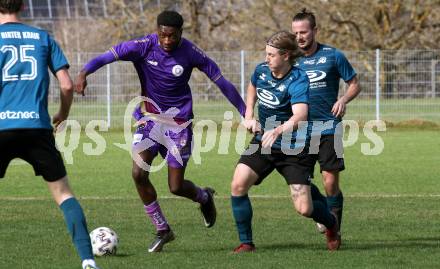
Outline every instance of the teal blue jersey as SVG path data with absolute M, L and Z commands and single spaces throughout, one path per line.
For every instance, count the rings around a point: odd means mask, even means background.
M 53 39 L 45 31 L 20 23 L 5 23 L 0 26 L 0 65 L 2 71 L 0 75 L 0 130 L 37 128 L 42 129 L 52 129 L 50 118 L 48 111 L 48 91 L 50 79 L 48 69 L 54 74 L 59 70 L 64 67 L 68 68 L 68 63 L 62 51 Z
M 279 79 L 272 76 L 271 71 L 266 63 L 261 63 L 256 68 L 251 78 L 251 83 L 256 89 L 258 100 L 258 116 L 263 129 L 272 129 L 278 125 L 282 124 L 293 116 L 292 109 L 292 104 L 303 103 L 309 104 L 309 79 L 304 71 L 292 66 L 291 70 L 282 78 Z M 282 143 L 281 135 L 275 142 L 272 147 L 279 149 L 280 147 L 293 149 L 299 145 L 295 143 L 298 133 L 294 131 L 288 144 Z M 261 135 L 257 135 L 257 140 L 261 141 Z
M 331 111 L 338 98 L 339 84 L 341 77 L 345 82 L 349 81 L 357 75 L 355 71 L 343 53 L 337 49 L 323 44 L 318 44 L 318 49 L 313 55 L 302 57 L 298 60 L 297 66 L 302 69 L 305 70 L 310 80 L 310 95 L 309 118 L 312 121 L 326 121 L 333 120 L 333 128 L 322 131 L 322 134 L 334 134 L 336 125 L 341 121 L 341 118 L 334 117 Z M 309 125 L 311 128 L 312 124 Z

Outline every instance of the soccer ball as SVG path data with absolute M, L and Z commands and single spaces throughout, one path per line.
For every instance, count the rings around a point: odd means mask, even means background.
M 116 254 L 117 248 L 119 241 L 117 234 L 111 229 L 107 227 L 100 227 L 95 229 L 90 233 L 90 237 L 92 246 L 93 253 L 95 256 L 114 255 Z

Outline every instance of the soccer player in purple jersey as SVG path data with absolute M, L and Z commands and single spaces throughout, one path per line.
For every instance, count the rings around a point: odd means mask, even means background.
M 214 190 L 210 188 L 200 188 L 190 181 L 184 178 L 185 168 L 191 153 L 192 128 L 189 122 L 193 117 L 192 97 L 190 88 L 188 84 L 193 68 L 197 68 L 203 72 L 219 87 L 222 92 L 243 116 L 245 111 L 245 105 L 235 87 L 227 80 L 223 76 L 217 64 L 195 45 L 187 39 L 181 37 L 182 33 L 183 19 L 181 15 L 174 11 L 164 11 L 157 16 L 157 33 L 147 35 L 141 38 L 125 42 L 115 46 L 105 53 L 93 59 L 85 65 L 75 81 L 76 90 L 82 94 L 87 84 L 86 77 L 103 66 L 112 62 L 120 60 L 133 62 L 139 76 L 143 96 L 147 97 L 149 101 L 144 103 L 134 113 L 134 117 L 142 123 L 134 134 L 133 149 L 133 166 L 132 175 L 139 195 L 144 205 L 145 211 L 157 229 L 157 236 L 149 248 L 148 252 L 158 252 L 162 250 L 164 244 L 174 239 L 174 235 L 160 208 L 157 198 L 157 194 L 149 178 L 149 170 L 139 166 L 135 159 L 140 157 L 146 164 L 150 165 L 159 152 L 166 159 L 168 166 L 168 181 L 170 192 L 176 195 L 188 198 L 200 204 L 206 227 L 212 227 L 216 219 L 216 211 L 213 198 Z M 174 111 L 172 120 L 175 126 L 174 132 L 170 129 L 163 135 L 158 135 L 159 125 L 163 124 L 161 112 Z M 142 142 L 146 142 L 147 146 L 142 149 Z
M 338 217 L 340 228 L 342 223 L 343 199 L 343 195 L 339 186 L 339 172 L 345 169 L 343 157 L 336 152 L 342 153 L 342 132 L 339 132 L 337 126 L 341 126 L 341 122 L 346 110 L 346 105 L 358 95 L 361 90 L 357 76 L 355 71 L 343 53 L 337 49 L 324 44 L 318 43 L 316 39 L 317 29 L 315 17 L 313 13 L 304 9 L 293 17 L 292 26 L 292 31 L 296 36 L 300 48 L 305 55 L 298 60 L 299 68 L 305 70 L 309 76 L 311 82 L 310 87 L 310 120 L 313 121 L 313 129 L 317 126 L 321 125 L 325 128 L 318 128 L 312 131 L 312 137 L 316 137 L 319 151 L 314 155 L 319 163 L 325 189 L 327 196 L 327 202 L 330 208 Z M 344 95 L 338 98 L 340 78 L 348 85 Z M 317 223 L 318 230 L 325 233 L 325 227 Z

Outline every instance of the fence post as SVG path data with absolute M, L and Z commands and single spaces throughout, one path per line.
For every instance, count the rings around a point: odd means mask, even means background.
M 242 49 L 240 54 L 241 56 L 240 68 L 241 82 L 240 86 L 241 90 L 241 96 L 244 100 L 245 88 L 245 55 L 245 51 L 243 50 Z
M 435 98 L 436 96 L 436 66 L 439 60 L 433 59 L 431 61 L 431 88 L 432 98 Z
M 51 20 L 52 18 L 52 8 L 51 1 L 49 0 L 47 0 L 48 10 L 48 15 Z
M 66 0 L 66 10 L 67 16 L 70 20 L 71 16 L 70 9 L 70 4 L 69 0 Z
M 376 49 L 376 120 L 380 120 L 380 50 L 378 49 Z
M 111 124 L 111 90 L 110 85 L 111 81 L 110 70 L 110 64 L 107 64 L 106 67 L 106 79 L 107 97 L 107 127 L 110 128 Z
M 29 0 L 29 7 L 30 15 L 31 19 L 34 19 L 34 11 L 33 4 L 32 0 Z

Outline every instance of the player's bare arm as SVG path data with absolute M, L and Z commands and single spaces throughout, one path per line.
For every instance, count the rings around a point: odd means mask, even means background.
M 254 117 L 254 108 L 257 98 L 256 90 L 255 86 L 250 83 L 249 83 L 247 91 L 246 106 L 246 110 L 245 117 L 242 123 L 248 131 L 249 131 L 253 133 L 259 132 L 261 131 L 261 127 L 259 123 Z
M 85 95 L 84 91 L 87 86 L 87 81 L 86 76 L 87 78 L 87 72 L 84 70 L 82 70 L 77 76 L 75 80 L 74 87 L 75 91 L 83 96 Z
M 60 95 L 61 101 L 59 111 L 53 117 L 53 122 L 56 128 L 62 121 L 67 119 L 68 117 L 73 98 L 73 84 L 69 74 L 66 68 L 63 68 L 56 72 L 56 76 L 59 82 L 60 86 Z
M 271 147 L 280 135 L 285 132 L 291 132 L 297 130 L 299 122 L 303 121 L 307 121 L 308 109 L 308 104 L 302 103 L 298 103 L 293 105 L 292 104 L 292 109 L 293 115 L 290 119 L 279 126 L 273 130 L 267 131 L 263 134 L 262 141 L 262 147 Z
M 356 76 L 351 79 L 351 80 L 347 82 L 348 88 L 346 92 L 334 105 L 331 112 L 332 112 L 334 116 L 338 117 L 342 117 L 345 115 L 346 109 L 346 105 L 352 100 L 359 94 L 361 90 L 358 78 Z

